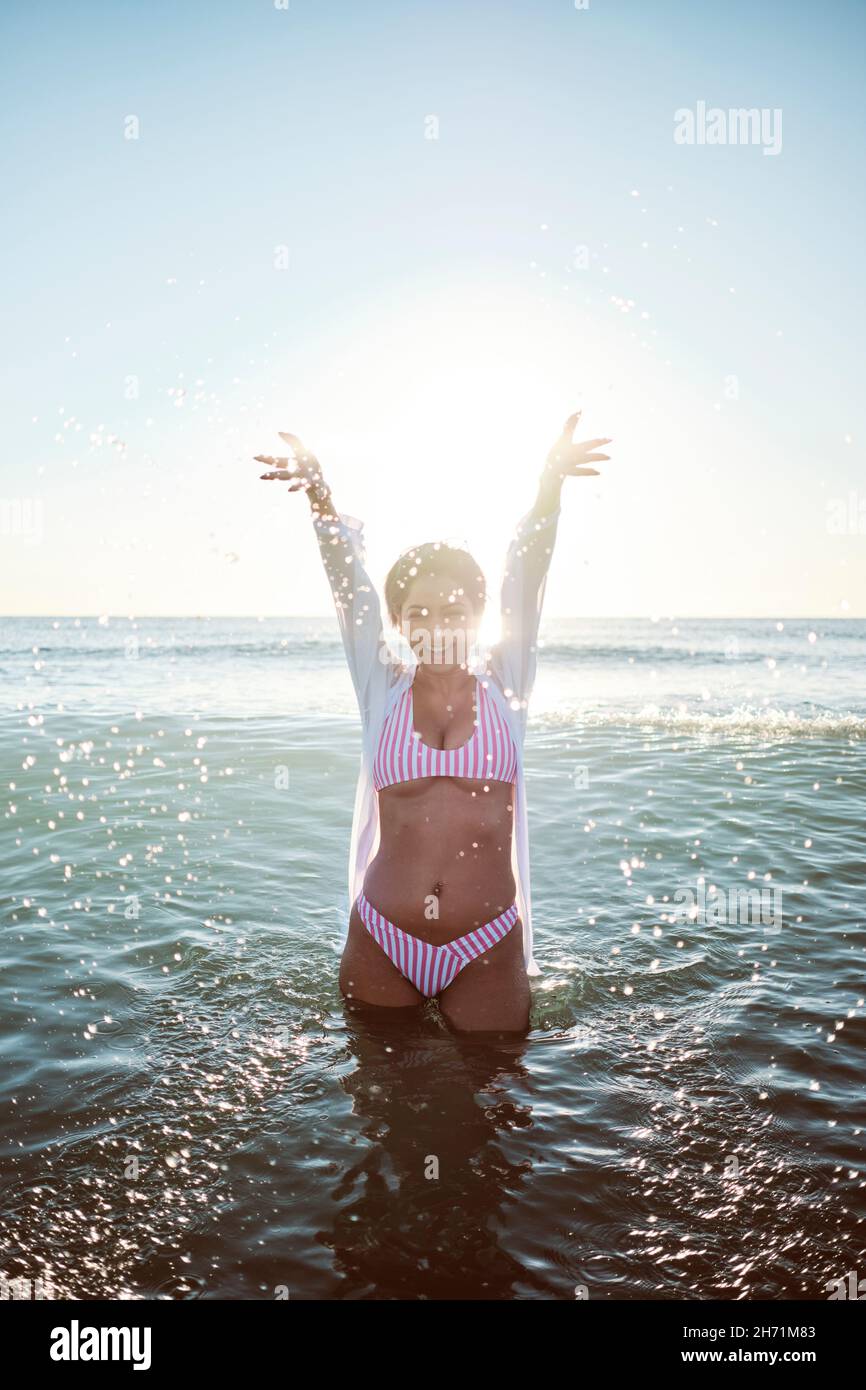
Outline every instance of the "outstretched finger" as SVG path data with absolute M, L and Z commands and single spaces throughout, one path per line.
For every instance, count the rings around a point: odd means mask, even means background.
M 595 439 L 577 442 L 574 447 L 582 451 L 595 449 L 613 441 L 609 438 L 593 438 Z
M 254 460 L 271 467 L 287 469 L 292 461 L 287 458 L 273 456 L 259 455 L 255 455 Z
M 571 440 L 575 428 L 582 415 L 582 410 L 579 410 L 567 418 L 563 428 L 562 433 L 562 437 Z
M 295 435 L 288 432 L 278 431 L 279 436 L 290 445 L 295 453 L 301 457 L 305 456 L 308 452 L 300 439 Z

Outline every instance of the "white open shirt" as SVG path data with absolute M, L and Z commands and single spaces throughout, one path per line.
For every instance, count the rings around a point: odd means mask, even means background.
M 417 666 L 400 663 L 391 652 L 383 628 L 379 598 L 365 568 L 363 522 L 342 513 L 337 518 L 314 516 L 314 524 L 334 599 L 344 648 L 362 719 L 362 757 L 356 792 L 350 847 L 348 881 L 350 907 L 355 902 L 379 842 L 378 797 L 372 782 L 372 767 L 381 727 L 393 704 L 413 682 Z M 523 927 L 524 958 L 528 975 L 541 974 L 532 952 L 528 828 L 523 759 L 528 700 L 536 676 L 537 636 L 546 582 L 560 514 L 560 507 L 543 516 L 532 510 L 521 519 L 508 551 L 501 593 L 502 635 L 487 657 L 469 668 L 479 678 L 509 724 L 517 754 L 517 770 L 512 862 L 518 908 Z M 349 929 L 348 912 L 343 923 L 341 946 L 345 944 Z

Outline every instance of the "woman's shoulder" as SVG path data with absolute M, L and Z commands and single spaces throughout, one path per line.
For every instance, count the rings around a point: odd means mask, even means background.
M 494 686 L 497 692 L 504 694 L 501 677 L 497 669 L 496 664 L 490 653 L 486 653 L 472 668 L 472 672 L 487 688 Z
M 392 707 L 394 702 L 411 686 L 414 676 L 416 667 L 412 664 L 393 659 L 388 664 L 385 686 L 382 694 L 383 702 L 383 708 L 381 712 L 385 715 Z
M 391 687 L 404 686 L 413 680 L 416 669 L 416 665 L 395 659 L 391 664 L 391 674 L 390 683 Z
M 525 731 L 526 701 L 519 700 L 514 691 L 505 685 L 502 673 L 495 661 L 488 660 L 483 667 L 476 668 L 476 673 L 483 684 L 488 695 L 505 715 L 516 738 L 521 742 Z

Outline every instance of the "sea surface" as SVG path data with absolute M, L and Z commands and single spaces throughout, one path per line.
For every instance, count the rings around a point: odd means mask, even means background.
M 347 1017 L 337 983 L 349 835 L 360 748 L 359 723 L 334 619 L 51 619 L 0 619 L 0 1147 L 0 1273 L 20 1295 L 89 1299 L 827 1299 L 829 1281 L 866 1273 L 866 626 L 864 621 L 546 621 L 526 745 L 537 977 L 529 1036 L 500 1042 L 453 1034 L 432 1002 L 414 1024 Z

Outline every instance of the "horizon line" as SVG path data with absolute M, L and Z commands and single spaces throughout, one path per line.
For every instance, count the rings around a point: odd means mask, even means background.
M 591 621 L 645 621 L 649 622 L 674 621 L 766 621 L 775 622 L 820 621 L 865 621 L 865 612 L 861 614 L 808 613 L 804 614 L 743 614 L 667 613 L 656 616 L 649 614 L 572 614 L 543 616 L 540 622 Z M 62 620 L 99 620 L 106 617 L 109 621 L 168 620 L 191 620 L 200 621 L 231 620 L 274 621 L 279 620 L 336 621 L 335 612 L 319 614 L 300 614 L 216 613 L 212 614 L 190 613 L 153 613 L 116 614 L 96 613 L 0 613 L 0 621 L 9 619 L 16 620 L 51 619 Z

